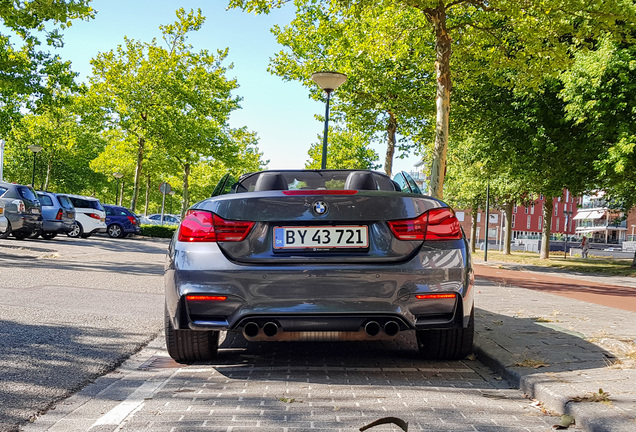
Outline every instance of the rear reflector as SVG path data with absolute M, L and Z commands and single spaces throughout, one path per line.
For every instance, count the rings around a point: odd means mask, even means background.
M 461 228 L 458 220 L 450 208 L 438 208 L 430 210 L 415 218 L 403 220 L 389 221 L 388 224 L 394 235 L 400 240 L 454 240 L 462 238 Z
M 458 295 L 454 293 L 450 294 L 433 294 L 415 295 L 416 299 L 455 299 Z
M 190 210 L 186 215 L 179 228 L 178 240 L 186 242 L 234 242 L 243 241 L 247 236 L 254 225 L 254 222 L 244 221 L 236 221 L 226 220 L 211 212 L 200 210 Z
M 222 296 L 200 295 L 186 295 L 186 300 L 191 301 L 225 301 L 227 298 L 227 296 Z
M 281 192 L 285 195 L 291 196 L 308 195 L 353 195 L 357 194 L 358 190 L 286 190 Z

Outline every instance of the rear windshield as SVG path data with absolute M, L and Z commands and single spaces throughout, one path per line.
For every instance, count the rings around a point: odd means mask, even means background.
M 21 197 L 28 201 L 33 202 L 37 200 L 36 194 L 34 192 L 30 187 L 22 186 L 18 186 L 17 189 Z
M 331 170 L 316 170 L 286 171 L 266 171 L 244 175 L 233 188 L 235 192 L 250 192 L 260 190 L 318 190 L 322 189 L 331 190 L 341 190 L 346 188 L 373 190 L 396 191 L 396 187 L 389 177 L 380 173 L 369 171 Z M 350 181 L 353 176 L 363 180 L 356 182 Z M 364 187 L 351 187 L 355 183 L 360 185 L 364 184 Z M 259 177 L 268 177 L 268 179 L 262 179 L 259 183 Z
M 42 206 L 52 206 L 54 205 L 52 200 L 48 195 L 42 194 L 38 194 L 38 198 Z
M 67 196 L 57 196 L 57 198 L 62 208 L 69 210 L 75 209 L 72 203 Z
M 98 210 L 104 211 L 103 207 L 102 207 L 100 202 L 95 200 L 90 200 L 81 198 L 73 197 L 69 197 L 69 198 L 75 208 L 90 208 Z

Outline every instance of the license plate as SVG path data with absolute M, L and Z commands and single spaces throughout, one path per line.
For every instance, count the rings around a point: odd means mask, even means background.
M 105 218 L 103 217 L 101 218 L 100 219 L 101 222 L 105 222 Z
M 31 213 L 36 214 L 40 214 L 40 209 L 36 208 L 32 208 L 31 211 Z
M 368 248 L 368 226 L 332 226 L 306 227 L 274 227 L 274 249 L 319 249 L 342 248 Z
M 67 213 L 67 217 L 72 219 L 73 217 L 74 219 L 74 214 L 72 213 Z

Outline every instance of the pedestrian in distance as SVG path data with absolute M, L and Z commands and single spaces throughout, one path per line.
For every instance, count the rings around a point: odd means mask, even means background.
M 581 243 L 582 254 L 582 258 L 588 258 L 590 243 L 589 239 L 587 239 L 585 235 L 584 237 L 583 235 Z

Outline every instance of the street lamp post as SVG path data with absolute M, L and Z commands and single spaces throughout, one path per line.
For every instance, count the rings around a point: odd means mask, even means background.
M 116 172 L 112 175 L 117 179 L 116 198 L 115 203 L 116 205 L 120 205 L 119 200 L 119 190 L 120 180 L 123 176 L 123 174 L 118 172 Z
M 36 157 L 37 153 L 44 149 L 42 148 L 44 147 L 37 145 L 31 145 L 27 148 L 33 152 L 33 164 L 32 177 L 32 181 L 31 185 L 34 189 L 35 188 L 34 184 L 35 180 L 36 160 Z
M 325 71 L 321 72 L 316 72 L 312 74 L 312 80 L 327 94 L 324 129 L 323 142 L 322 156 L 321 169 L 326 169 L 327 158 L 328 136 L 329 105 L 330 99 L 330 94 L 340 86 L 347 80 L 347 76 L 345 74 L 334 72 Z

